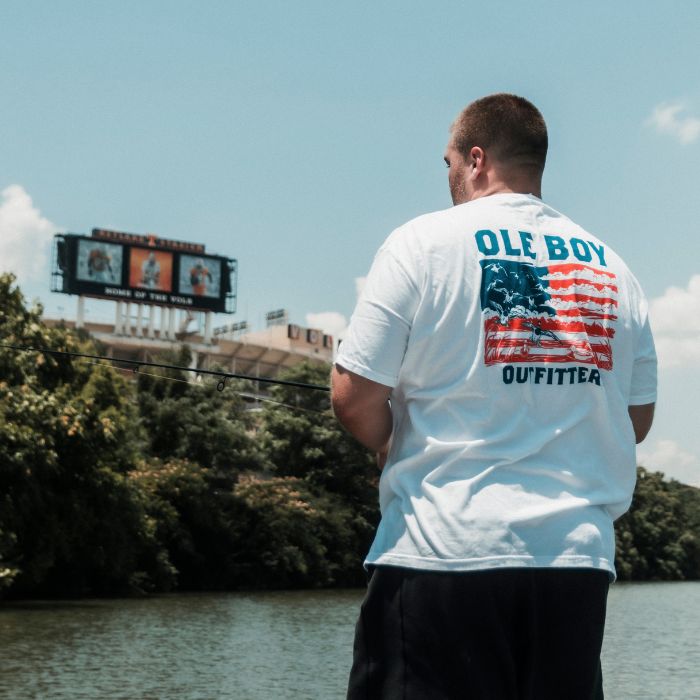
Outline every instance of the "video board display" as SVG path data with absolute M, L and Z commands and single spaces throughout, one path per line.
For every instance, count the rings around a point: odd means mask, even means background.
M 121 285 L 123 257 L 123 246 L 87 239 L 78 240 L 77 254 L 76 279 L 85 282 L 103 283 L 117 285 Z
M 183 293 L 206 297 L 219 298 L 221 289 L 221 266 L 219 261 L 215 258 L 182 254 L 180 258 L 179 283 L 177 288 Z
M 136 288 L 166 292 L 172 292 L 173 253 L 142 248 L 130 247 L 129 252 L 129 287 Z
M 233 259 L 204 253 L 204 245 L 158 239 L 154 236 L 144 236 L 94 229 L 92 237 L 75 234 L 59 234 L 55 236 L 52 281 L 53 291 L 110 299 L 229 313 L 235 312 L 237 262 Z

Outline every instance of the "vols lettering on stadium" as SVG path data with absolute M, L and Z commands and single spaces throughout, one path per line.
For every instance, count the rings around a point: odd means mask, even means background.
M 618 302 L 616 276 L 607 269 L 603 245 L 581 238 L 566 238 L 554 235 L 543 235 L 549 262 L 546 266 L 537 266 L 523 258 L 537 259 L 532 249 L 533 236 L 530 232 L 482 229 L 475 234 L 476 244 L 485 259 L 480 260 L 482 271 L 480 299 L 485 331 L 484 360 L 487 365 L 504 364 L 503 380 L 505 384 L 528 383 L 559 385 L 578 383 L 600 384 L 600 370 L 611 370 L 613 365 L 611 340 L 614 336 Z M 571 363 L 594 366 L 581 371 L 585 368 L 513 367 L 518 364 Z M 520 259 L 510 260 L 501 256 L 512 256 Z

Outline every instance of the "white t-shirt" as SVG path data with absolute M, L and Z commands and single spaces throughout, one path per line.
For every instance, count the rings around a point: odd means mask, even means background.
M 614 573 L 614 520 L 629 508 L 636 477 L 635 438 L 627 407 L 656 401 L 656 356 L 647 318 L 647 303 L 636 279 L 611 248 L 532 195 L 502 193 L 414 219 L 392 233 L 377 254 L 336 361 L 339 366 L 392 388 L 393 442 L 379 485 L 382 519 L 365 564 L 385 564 L 423 569 L 460 571 L 500 567 L 594 567 Z

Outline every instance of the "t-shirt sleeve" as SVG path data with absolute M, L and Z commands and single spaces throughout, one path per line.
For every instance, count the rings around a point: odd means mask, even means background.
M 340 345 L 336 363 L 344 368 L 373 381 L 392 387 L 396 386 L 419 298 L 419 286 L 409 261 L 402 262 L 400 252 L 385 244 L 376 255 L 353 315 L 345 338 Z
M 642 405 L 656 402 L 657 394 L 657 357 L 648 318 L 645 313 L 644 322 L 638 340 L 633 369 L 630 394 L 629 405 Z

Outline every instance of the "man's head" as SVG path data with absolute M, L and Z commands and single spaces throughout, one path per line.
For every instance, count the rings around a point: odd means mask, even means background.
M 450 191 L 455 205 L 497 192 L 526 192 L 540 196 L 542 172 L 545 164 L 548 142 L 546 126 L 542 116 L 536 107 L 522 97 L 504 93 L 500 93 L 481 98 L 468 105 L 457 118 L 451 128 L 451 136 L 445 155 L 445 160 L 450 170 L 449 179 Z

